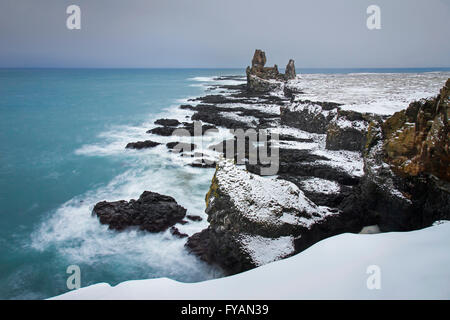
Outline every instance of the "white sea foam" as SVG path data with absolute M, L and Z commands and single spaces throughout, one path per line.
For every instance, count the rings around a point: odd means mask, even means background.
M 101 225 L 96 217 L 91 215 L 93 207 L 99 201 L 109 201 L 137 199 L 145 189 L 174 197 L 178 203 L 187 209 L 187 214 L 202 216 L 203 221 L 176 225 L 180 232 L 191 235 L 207 227 L 204 197 L 209 187 L 215 169 L 201 169 L 185 165 L 193 160 L 170 152 L 164 144 L 175 141 L 198 143 L 198 147 L 194 152 L 203 152 L 211 157 L 217 157 L 216 153 L 208 149 L 209 145 L 217 143 L 231 136 L 228 130 L 220 129 L 218 133 L 198 138 L 184 137 L 164 137 L 146 133 L 148 129 L 155 127 L 154 121 L 159 118 L 175 118 L 181 122 L 194 113 L 190 110 L 183 110 L 174 105 L 157 114 L 150 114 L 140 125 L 130 126 L 114 126 L 98 135 L 95 143 L 85 145 L 74 151 L 76 155 L 90 157 L 105 157 L 121 161 L 124 165 L 124 171 L 106 184 L 97 186 L 85 193 L 75 197 L 60 206 L 35 230 L 31 237 L 31 247 L 40 251 L 44 251 L 51 247 L 55 248 L 60 255 L 72 263 L 94 265 L 108 265 L 115 270 L 119 268 L 131 270 L 135 269 L 144 270 L 144 276 L 149 278 L 156 277 L 168 277 L 184 281 L 196 281 L 221 276 L 216 269 L 207 265 L 188 253 L 184 246 L 186 239 L 179 239 L 171 235 L 169 231 L 154 234 L 132 229 L 121 232 L 112 231 L 105 225 Z M 135 150 L 125 149 L 126 143 L 141 140 L 152 140 L 162 143 L 157 147 L 145 150 Z
M 189 78 L 187 79 L 191 81 L 206 82 L 211 82 L 215 81 L 216 76 L 211 76 L 213 77 L 195 77 Z

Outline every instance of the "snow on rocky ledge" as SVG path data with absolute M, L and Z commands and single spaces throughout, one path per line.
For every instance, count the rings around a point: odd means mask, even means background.
M 216 173 L 216 179 L 222 192 L 226 193 L 240 213 L 250 220 L 261 223 L 267 224 L 278 225 L 284 223 L 303 226 L 307 228 L 321 220 L 326 216 L 337 214 L 336 210 L 331 211 L 330 208 L 323 206 L 318 206 L 308 199 L 300 189 L 294 184 L 285 180 L 276 179 L 275 177 L 263 177 L 249 172 L 242 166 L 237 166 L 230 160 L 224 159 L 218 163 L 218 167 Z

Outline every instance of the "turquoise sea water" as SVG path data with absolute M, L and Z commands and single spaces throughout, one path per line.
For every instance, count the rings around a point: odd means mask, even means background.
M 86 194 L 108 187 L 130 186 L 133 179 L 127 175 L 136 175 L 136 180 L 142 179 L 141 164 L 131 157 L 112 155 L 95 156 L 95 152 L 86 154 L 82 152 L 84 146 L 94 145 L 101 139 L 100 135 L 111 130 L 123 130 L 142 123 L 152 114 L 156 114 L 173 105 L 180 99 L 201 94 L 204 89 L 193 85 L 191 78 L 243 72 L 239 70 L 30 70 L 5 70 L 0 70 L 0 298 L 44 298 L 66 291 L 66 267 L 71 264 L 80 264 L 83 273 L 82 286 L 97 282 L 113 283 L 145 277 L 168 276 L 183 281 L 195 281 L 207 278 L 200 273 L 187 270 L 158 270 L 142 261 L 133 266 L 122 261 L 116 266 L 114 255 L 120 260 L 124 259 L 120 252 L 115 252 L 109 247 L 104 248 L 105 252 L 97 249 L 101 244 L 92 243 L 87 246 L 79 244 L 91 235 L 80 230 L 86 221 L 61 217 L 56 213 L 65 203 L 78 197 L 80 202 L 90 197 Z M 59 224 L 70 223 L 71 235 Z M 62 230 L 44 230 L 51 219 L 55 224 L 48 227 Z M 152 189 L 150 182 L 142 188 Z M 106 237 L 95 241 L 112 241 Z M 144 189 L 133 192 L 140 194 Z
M 196 84 L 195 78 L 235 74 L 244 74 L 244 70 L 196 69 L 107 70 L 103 69 L 76 70 L 50 69 L 0 69 L 0 299 L 22 299 L 45 298 L 66 292 L 67 266 L 77 263 L 82 271 L 82 286 L 100 282 L 113 284 L 132 279 L 167 277 L 181 281 L 198 281 L 218 276 L 217 272 L 184 252 L 182 240 L 177 241 L 160 234 L 150 235 L 133 230 L 122 233 L 113 232 L 102 226 L 89 213 L 96 201 L 108 199 L 128 199 L 138 196 L 145 189 L 171 195 L 191 212 L 200 214 L 204 208 L 203 198 L 208 188 L 213 171 L 199 169 L 187 171 L 172 165 L 157 153 L 124 152 L 123 147 L 133 137 L 145 135 L 145 127 L 162 114 L 169 116 L 182 99 L 203 94 L 204 88 Z M 388 72 L 428 72 L 442 69 L 301 69 L 300 72 L 315 73 Z

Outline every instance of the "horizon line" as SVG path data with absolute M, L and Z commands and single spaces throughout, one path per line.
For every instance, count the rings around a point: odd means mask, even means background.
M 0 66 L 0 69 L 71 69 L 75 70 L 80 69 L 93 69 L 91 70 L 100 69 L 119 69 L 127 70 L 134 69 L 138 70 L 153 69 L 172 69 L 177 70 L 184 69 L 188 70 L 199 69 L 209 70 L 226 69 L 234 70 L 239 69 L 246 69 L 246 65 L 245 67 L 45 67 L 19 67 L 15 66 L 11 67 Z M 296 71 L 301 69 L 306 70 L 320 70 L 331 69 L 335 70 L 352 69 L 356 70 L 360 69 L 376 69 L 380 70 L 387 69 L 397 69 L 401 70 L 406 69 L 446 69 L 450 70 L 450 66 L 447 67 L 443 66 L 437 67 L 295 67 Z M 284 68 L 278 68 L 281 69 L 286 69 Z

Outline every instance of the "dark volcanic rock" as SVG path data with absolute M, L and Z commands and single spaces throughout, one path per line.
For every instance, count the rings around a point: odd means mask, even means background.
M 340 190 L 336 193 L 324 193 L 319 190 L 313 191 L 305 189 L 302 183 L 305 179 L 312 178 L 310 177 L 303 176 L 283 175 L 279 175 L 278 179 L 281 179 L 289 181 L 293 183 L 299 187 L 307 197 L 317 205 L 322 206 L 327 206 L 331 208 L 338 208 L 344 199 L 351 195 L 353 187 L 342 185 L 340 185 Z
M 112 202 L 103 201 L 98 203 L 94 206 L 93 213 L 98 216 L 101 223 L 109 225 L 109 229 L 123 230 L 129 227 L 139 227 L 139 229 L 151 232 L 158 232 L 163 231 L 181 221 L 185 217 L 186 209 L 181 206 L 171 197 L 148 191 L 144 191 L 138 200 L 133 199 L 128 202 L 124 200 Z
M 220 266 L 226 274 L 234 274 L 255 268 L 255 265 L 244 251 L 240 248 L 238 235 L 229 233 L 219 233 L 209 226 L 208 228 L 189 237 L 187 241 L 186 246 L 190 251 L 204 261 L 211 264 Z
M 285 76 L 287 80 L 294 79 L 296 78 L 296 73 L 294 60 L 290 59 L 286 67 L 285 72 Z
M 133 149 L 137 149 L 152 148 L 157 146 L 161 144 L 160 143 L 149 140 L 147 140 L 145 141 L 131 142 L 126 145 L 126 148 Z
M 148 130 L 147 133 L 156 134 L 156 135 L 165 136 L 171 136 L 174 131 L 176 129 L 172 127 L 168 127 L 164 126 L 165 127 L 158 127 Z
M 191 151 L 197 148 L 197 145 L 192 143 L 173 142 L 170 142 L 166 144 L 167 148 L 173 151 L 174 152 Z
M 198 120 L 230 129 L 241 129 L 245 130 L 249 128 L 255 128 L 265 124 L 269 124 L 279 117 L 278 115 L 264 112 L 258 110 L 239 107 L 221 107 L 213 105 L 208 105 L 200 104 L 195 108 L 196 112 L 192 117 L 192 120 Z M 241 121 L 235 116 L 252 117 L 258 119 L 251 122 Z M 235 117 L 228 117 L 223 114 L 228 113 Z
M 365 114 L 354 111 L 346 111 L 338 109 L 336 117 L 331 121 L 327 129 L 326 148 L 330 150 L 339 150 L 362 151 L 366 143 L 367 128 L 370 121 L 382 119 L 381 118 L 371 114 Z
M 450 78 L 449 78 L 437 97 L 433 99 L 423 100 L 411 103 L 407 109 L 396 113 L 382 124 L 382 130 L 385 140 L 384 148 L 386 152 L 385 160 L 390 164 L 395 172 L 403 176 L 416 176 L 422 173 L 427 174 L 431 174 L 450 183 L 450 149 L 449 145 L 450 137 L 450 125 L 449 121 L 450 113 L 450 104 L 449 100 L 450 92 Z
M 188 220 L 196 221 L 196 222 L 204 220 L 199 216 L 195 215 L 187 215 L 186 218 L 190 219 Z
M 279 136 L 279 140 L 282 141 L 290 141 L 301 142 L 310 143 L 314 142 L 314 140 L 310 138 L 300 138 L 290 135 L 284 134 L 280 134 Z
M 295 253 L 329 236 L 344 232 L 361 230 L 360 221 L 350 214 L 342 215 L 338 210 L 326 209 L 329 213 L 325 214 L 307 208 L 314 208 L 314 204 L 309 200 L 296 188 L 286 181 L 276 180 L 268 183 L 273 186 L 272 190 L 267 189 L 266 180 L 253 175 L 235 167 L 230 160 L 224 163 L 219 163 L 209 191 L 206 197 L 206 211 L 210 225 L 207 229 L 190 237 L 185 245 L 207 262 L 220 265 L 228 275 L 251 269 L 260 264 L 251 254 L 252 246 L 248 247 L 247 239 L 270 242 L 279 238 L 289 236 L 295 239 L 293 251 L 281 253 L 280 259 Z M 309 223 L 297 222 L 295 217 L 304 219 Z M 253 195 L 250 190 L 257 190 L 261 194 Z M 315 228 L 315 232 L 311 234 L 311 228 Z M 236 199 L 237 193 L 242 195 Z M 278 219 L 283 215 L 285 219 Z M 280 197 L 286 199 L 280 201 Z
M 194 123 L 182 122 L 183 126 L 175 128 L 176 127 L 163 126 L 165 127 L 157 127 L 147 131 L 149 133 L 164 136 L 169 136 L 173 135 L 178 136 L 197 136 L 202 135 L 206 133 L 206 131 L 212 130 L 216 131 L 218 130 L 215 126 L 211 125 L 202 125 L 199 121 L 196 127 Z
M 181 233 L 179 230 L 179 229 L 174 226 L 173 225 L 170 229 L 171 234 L 175 236 L 180 238 L 184 238 L 188 237 L 188 235 L 184 233 Z
M 217 127 L 213 125 L 203 124 L 196 120 L 197 126 L 193 123 L 183 123 L 183 126 L 179 128 L 188 131 L 190 136 L 194 136 L 203 135 L 207 133 L 207 131 L 212 132 L 218 132 L 218 131 Z
M 279 149 L 279 165 L 278 174 L 282 177 L 315 177 L 328 180 L 335 181 L 343 185 L 353 186 L 358 184 L 360 180 L 358 177 L 351 175 L 347 172 L 327 164 L 316 162 L 319 160 L 330 160 L 326 157 L 313 154 L 308 150 L 286 149 Z M 261 169 L 266 166 L 261 164 L 250 164 L 246 163 L 246 169 L 250 172 L 261 175 Z M 284 179 L 290 181 L 292 179 L 283 178 Z
M 280 112 L 281 124 L 294 127 L 308 132 L 315 133 L 325 134 L 331 121 L 336 117 L 339 104 L 323 102 L 314 102 L 307 100 L 299 101 L 289 106 L 281 107 Z
M 344 200 L 340 207 L 345 212 L 366 212 L 365 217 L 371 220 L 369 224 L 378 224 L 382 231 L 408 231 L 430 226 L 436 220 L 450 220 L 450 184 L 446 176 L 449 172 L 450 165 L 448 155 L 448 124 L 445 119 L 445 113 L 448 113 L 448 99 L 449 94 L 446 90 L 450 84 L 447 80 L 447 85 L 436 98 L 411 103 L 408 109 L 396 113 L 384 122 L 374 121 L 369 125 L 364 152 L 364 168 L 365 174 L 360 184 L 353 194 Z M 431 162 L 435 165 L 426 165 Z
M 154 123 L 158 125 L 167 126 L 177 126 L 181 124 L 178 120 L 174 119 L 159 119 L 154 122 Z
M 207 95 L 205 96 L 199 97 L 191 100 L 194 101 L 201 101 L 202 103 L 209 104 L 217 104 L 234 103 L 237 101 L 235 100 L 223 95 Z
M 196 168 L 215 168 L 216 166 L 215 162 L 207 161 L 206 161 L 203 159 L 198 159 L 189 164 L 189 166 Z
M 287 84 L 283 89 L 285 97 L 289 98 L 292 101 L 290 102 L 294 102 L 294 99 L 296 95 L 303 94 L 303 91 L 297 88 L 289 87 Z
M 195 109 L 195 107 L 191 105 L 180 105 L 179 107 L 180 109 L 193 110 Z
M 274 65 L 274 67 L 265 67 L 266 59 L 265 52 L 259 49 L 256 49 L 252 61 L 252 66 L 246 68 L 247 82 L 247 90 L 253 92 L 267 92 L 272 90 L 281 88 L 283 82 L 288 79 L 292 79 L 293 72 L 295 75 L 295 69 L 293 60 L 290 60 L 287 66 L 288 75 L 282 74 L 278 71 L 277 65 Z

